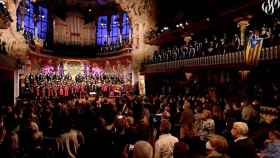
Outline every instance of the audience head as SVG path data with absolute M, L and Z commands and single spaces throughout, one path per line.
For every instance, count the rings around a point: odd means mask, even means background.
M 226 139 L 222 136 L 213 134 L 214 135 L 210 135 L 209 138 L 208 142 L 206 144 L 206 148 L 208 152 L 215 151 L 222 154 L 226 153 L 228 149 L 228 143 Z
M 144 141 L 139 141 L 135 143 L 133 153 L 133 158 L 153 158 L 153 148 L 148 142 Z
M 280 140 L 280 131 L 278 130 L 274 129 L 270 131 L 269 130 L 269 135 L 268 135 L 270 140 Z
M 188 144 L 181 142 L 177 143 L 176 142 L 174 146 L 173 157 L 176 158 L 187 158 L 189 154 L 190 149 Z
M 202 115 L 202 119 L 207 119 L 211 117 L 211 111 L 207 110 L 203 110 Z
M 242 136 L 246 136 L 248 134 L 249 130 L 247 123 L 243 122 L 235 122 L 233 125 L 232 130 L 231 128 L 231 133 L 234 138 L 237 138 Z
M 160 128 L 160 132 L 163 134 L 168 134 L 170 132 L 171 128 L 171 124 L 168 120 L 164 119 L 162 120 L 161 121 Z

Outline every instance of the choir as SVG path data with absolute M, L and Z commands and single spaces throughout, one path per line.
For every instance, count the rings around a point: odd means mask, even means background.
M 77 74 L 73 80 L 72 77 L 69 73 L 64 75 L 55 73 L 56 74 L 49 74 L 39 73 L 35 74 L 31 74 L 26 75 L 24 80 L 21 81 L 21 98 L 43 99 L 62 98 L 68 99 L 75 98 L 83 98 L 92 95 L 104 96 L 109 97 L 119 96 L 123 94 L 131 91 L 130 81 L 127 81 L 120 77 L 116 76 L 105 75 L 105 74 L 99 76 L 80 74 L 82 73 Z

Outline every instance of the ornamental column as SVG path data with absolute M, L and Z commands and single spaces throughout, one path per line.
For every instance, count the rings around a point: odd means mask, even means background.
M 246 41 L 245 32 L 248 26 L 250 25 L 249 22 L 252 17 L 252 16 L 249 15 L 245 17 L 239 17 L 233 20 L 236 22 L 237 22 L 237 26 L 240 30 L 240 36 L 241 46 L 242 46 L 246 45 Z
M 245 35 L 246 28 L 249 26 L 249 21 L 245 20 L 240 21 L 238 24 L 239 29 L 240 27 L 240 34 L 241 46 L 244 46 L 246 41 L 245 38 L 246 40 Z

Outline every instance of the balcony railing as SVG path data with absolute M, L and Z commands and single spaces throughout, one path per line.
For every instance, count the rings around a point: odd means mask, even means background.
M 239 65 L 248 66 L 254 66 L 261 62 L 269 61 L 274 60 L 279 60 L 280 58 L 280 45 L 276 46 L 275 46 L 267 48 L 263 48 L 260 53 L 260 57 L 253 60 L 253 62 L 248 63 L 246 60 L 246 56 L 245 51 L 239 51 L 231 53 L 202 57 L 189 59 L 179 60 L 166 62 L 154 64 L 148 64 L 143 66 L 143 68 L 142 72 L 147 73 L 165 72 L 176 71 L 183 68 L 186 69 L 201 68 L 205 67 L 218 66 L 222 66 L 226 65 L 231 66 L 241 66 Z
M 50 49 L 46 49 L 42 47 L 40 47 L 34 44 L 30 44 L 30 49 L 38 53 L 40 53 L 50 55 L 67 57 L 74 57 L 85 58 L 92 57 L 90 58 L 100 57 L 113 56 L 120 55 L 124 54 L 129 53 L 132 51 L 132 48 L 130 44 L 123 45 L 123 46 L 117 49 L 109 49 L 104 51 L 99 48 L 95 47 L 62 47 Z

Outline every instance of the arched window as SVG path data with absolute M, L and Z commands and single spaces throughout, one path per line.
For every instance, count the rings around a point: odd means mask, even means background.
M 20 5 L 17 10 L 17 29 L 18 31 L 22 30 L 26 33 L 33 36 L 34 38 L 35 34 L 35 24 L 34 19 L 36 6 L 34 6 L 31 2 L 31 0 L 24 0 Z M 37 14 L 38 20 L 36 26 L 37 29 L 36 36 L 37 37 L 41 39 L 46 39 L 47 30 L 48 22 L 48 12 L 47 8 L 40 6 L 38 6 L 38 11 L 39 9 L 38 16 Z
M 117 15 L 112 15 L 111 20 L 111 25 L 110 40 L 111 38 L 110 44 L 115 44 L 119 43 L 121 39 L 120 40 L 121 36 L 120 31 L 119 16 Z
M 17 26 L 18 30 L 24 29 L 24 32 L 28 32 L 29 33 L 33 35 L 31 36 L 34 36 L 34 32 L 35 30 L 33 16 L 34 11 L 33 4 L 32 5 L 31 0 L 24 0 L 26 1 L 22 1 L 21 6 L 20 5 L 17 11 Z M 25 15 L 22 16 L 20 15 L 20 12 Z
M 41 39 L 46 39 L 48 24 L 48 12 L 47 8 L 41 7 L 40 5 L 39 10 L 40 13 L 39 20 L 37 23 L 38 37 Z
M 98 18 L 97 29 L 97 45 L 103 46 L 108 44 L 108 39 L 107 24 L 108 17 L 106 16 L 101 16 Z
M 129 21 L 128 13 L 124 13 L 123 16 L 123 22 L 122 26 L 123 24 L 122 31 L 122 40 L 125 42 L 129 42 L 131 34 L 131 27 Z
M 107 44 L 112 45 L 125 42 L 126 43 L 130 41 L 131 39 L 131 26 L 129 22 L 128 14 L 126 13 L 122 14 L 124 15 L 118 15 L 120 14 L 113 15 L 110 17 L 105 16 L 101 16 L 98 18 L 97 27 L 96 44 L 100 46 L 103 46 Z M 107 26 L 108 20 L 109 17 L 111 20 L 110 26 Z M 123 16 L 122 21 L 120 21 L 120 16 Z M 110 32 L 108 32 L 108 27 L 110 27 Z M 119 23 L 121 22 L 122 24 Z

